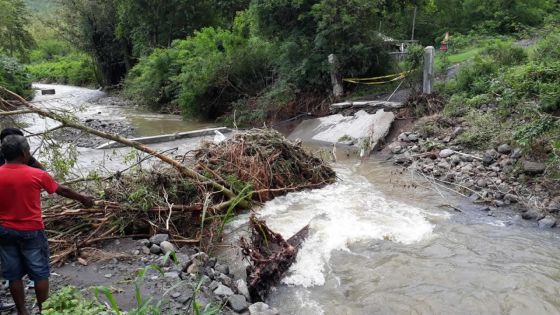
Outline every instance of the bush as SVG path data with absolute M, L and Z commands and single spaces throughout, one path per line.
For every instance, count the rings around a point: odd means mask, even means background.
M 78 290 L 75 287 L 69 286 L 61 289 L 49 297 L 49 298 L 43 305 L 42 315 L 69 315 L 73 314 L 90 315 L 107 315 L 112 314 L 100 303 L 94 300 L 86 300 Z
M 533 53 L 533 61 L 539 62 L 560 61 L 560 36 L 558 33 L 558 28 L 556 31 L 542 39 L 538 42 L 536 47 Z
M 205 28 L 195 34 L 192 38 L 176 41 L 170 49 L 157 50 L 134 67 L 125 83 L 125 93 L 143 103 L 158 106 L 170 102 L 178 104 L 187 116 L 206 118 L 216 118 L 228 112 L 232 103 L 242 99 L 254 97 L 258 95 L 275 81 L 274 69 L 275 49 L 271 44 L 256 37 L 246 38 L 229 31 L 211 28 Z
M 517 65 L 526 62 L 528 57 L 526 51 L 521 47 L 515 44 L 511 41 L 496 40 L 486 48 L 483 53 L 487 55 L 491 58 L 501 66 L 508 66 Z
M 78 85 L 86 85 L 95 83 L 96 79 L 95 70 L 90 58 L 86 54 L 80 53 L 73 53 L 65 56 L 56 57 L 50 61 L 45 61 L 31 64 L 27 68 L 35 81 L 40 81 L 45 82 Z
M 28 73 L 22 65 L 15 59 L 2 55 L 0 55 L 0 85 L 24 97 L 27 97 L 31 96 L 31 81 L 30 77 Z

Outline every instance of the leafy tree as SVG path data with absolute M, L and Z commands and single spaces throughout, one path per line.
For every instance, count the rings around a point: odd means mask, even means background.
M 34 41 L 30 33 L 27 31 L 26 26 L 28 23 L 28 13 L 25 4 L 22 0 L 0 0 L 0 52 L 12 57 L 17 57 L 23 60 L 27 59 L 28 55 L 28 50 L 34 45 Z
M 135 55 L 140 56 L 148 54 L 153 49 L 157 47 L 169 47 L 173 40 L 185 37 L 204 26 L 213 25 L 216 20 L 216 13 L 212 7 L 212 1 L 206 0 L 195 1 L 185 0 L 169 0 L 165 1 L 155 0 L 116 0 L 116 4 L 118 20 L 117 29 L 117 35 L 121 38 L 130 38 L 133 44 Z
M 98 79 L 102 85 L 111 85 L 118 84 L 133 65 L 134 61 L 132 57 L 132 46 L 131 42 L 127 37 L 116 37 L 118 20 L 117 11 L 117 0 L 58 0 L 63 9 L 60 13 L 64 22 L 60 27 L 62 32 L 71 43 L 76 47 L 90 54 L 95 61 L 99 78 Z
M 309 90 L 321 90 L 331 83 L 328 78 L 329 66 L 326 59 L 331 52 L 337 54 L 346 75 L 352 76 L 383 73 L 390 64 L 386 49 L 378 35 L 377 30 L 378 19 L 384 5 L 384 1 L 361 0 L 253 0 L 251 8 L 254 12 L 258 32 L 270 40 L 278 42 L 282 55 L 278 61 L 280 76 L 301 88 Z
M 31 96 L 31 80 L 29 74 L 25 70 L 23 66 L 15 59 L 7 56 L 0 55 L 0 85 L 16 93 L 25 97 Z

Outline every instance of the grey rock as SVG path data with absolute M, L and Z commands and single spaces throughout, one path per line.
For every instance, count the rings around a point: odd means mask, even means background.
M 402 146 L 398 145 L 392 145 L 390 146 L 390 150 L 393 154 L 397 154 L 399 153 L 403 150 Z
M 440 157 L 445 158 L 449 157 L 455 154 L 455 151 L 454 151 L 450 149 L 444 149 L 440 151 L 439 154 Z
M 523 161 L 523 170 L 525 174 L 531 175 L 535 175 L 542 174 L 545 170 L 546 166 L 544 163 L 529 161 Z
M 450 169 L 450 164 L 445 161 L 440 161 L 442 162 L 439 162 L 437 166 L 439 167 L 448 170 L 446 169 Z
M 225 286 L 221 284 L 219 284 L 217 288 L 214 290 L 213 291 L 215 295 L 222 296 L 230 296 L 234 295 L 234 293 L 230 288 Z
M 169 272 L 165 272 L 164 275 L 165 278 L 175 279 L 179 279 L 180 276 L 179 272 L 175 271 L 171 271 Z
M 514 203 L 518 202 L 518 197 L 516 195 L 512 194 L 508 194 L 510 193 L 506 194 L 505 193 L 504 200 L 511 202 L 509 203 Z
M 451 164 L 455 166 L 460 164 L 461 163 L 461 159 L 458 155 L 454 155 L 452 156 L 451 156 L 450 160 Z
M 406 166 L 412 163 L 412 162 L 411 158 L 402 154 L 398 155 L 395 155 L 394 158 L 394 162 L 395 164 L 404 165 Z
M 214 268 L 217 271 L 223 274 L 229 274 L 229 266 L 217 263 Z
M 213 291 L 217 289 L 220 284 L 220 282 L 216 281 L 212 281 L 209 286 L 208 286 L 211 291 Z
M 192 256 L 198 253 L 198 251 L 195 247 L 189 246 L 183 246 L 177 251 L 180 253 L 190 256 Z
M 258 302 L 249 306 L 249 314 L 252 315 L 278 315 L 279 313 L 275 308 L 271 308 L 268 304 L 262 302 Z
M 419 139 L 418 135 L 413 133 L 408 135 L 408 140 L 411 142 L 417 142 Z
M 235 286 L 238 292 L 244 296 L 248 300 L 250 300 L 250 295 L 246 281 L 243 279 L 239 279 L 235 281 Z
M 399 133 L 398 140 L 404 142 L 408 142 L 410 141 L 408 137 L 407 133 L 404 132 L 400 134 Z
M 554 227 L 555 226 L 557 222 L 556 218 L 550 215 L 548 215 L 542 219 L 538 221 L 539 228 L 545 229 Z
M 224 274 L 220 274 L 218 277 L 218 280 L 223 284 L 226 286 L 231 287 L 233 283 L 233 280 L 231 278 Z
M 192 292 L 190 295 L 184 294 L 180 296 L 176 299 L 176 301 L 182 304 L 186 304 L 190 301 L 192 297 Z
M 152 244 L 152 246 L 150 248 L 150 253 L 155 254 L 159 254 L 161 253 L 161 249 L 158 245 L 154 244 Z
M 463 132 L 463 128 L 459 127 L 457 127 L 453 130 L 452 135 L 453 139 L 454 138 L 461 134 Z
M 139 255 L 140 254 L 140 250 L 137 249 L 132 251 L 132 255 Z
M 485 151 L 486 156 L 487 155 L 490 155 L 494 160 L 500 157 L 500 155 L 496 150 L 492 149 Z
M 177 292 L 172 292 L 171 295 L 171 297 L 176 299 L 177 298 L 181 296 L 181 293 Z
M 219 280 L 215 278 L 220 275 L 220 273 L 215 271 L 213 268 L 209 267 L 204 267 L 204 274 L 211 278 L 212 279 Z
M 214 266 L 215 266 L 217 262 L 217 258 L 216 257 L 213 257 L 209 258 L 209 259 L 207 263 L 208 266 L 214 268 Z
M 494 157 L 492 155 L 488 154 L 485 153 L 482 158 L 482 161 L 483 165 L 488 166 L 493 163 L 494 159 Z
M 146 255 L 150 254 L 150 248 L 146 247 L 142 247 L 141 250 L 142 253 Z
M 482 179 L 479 179 L 477 182 L 477 186 L 482 187 L 486 187 L 487 185 L 487 184 L 486 180 Z
M 247 309 L 249 305 L 248 304 L 245 297 L 243 295 L 235 294 L 237 295 L 233 295 L 228 298 L 228 305 L 236 312 L 241 312 Z
M 150 242 L 148 239 L 141 239 L 137 241 L 139 245 L 147 247 L 149 247 L 151 243 Z
M 205 264 L 209 261 L 209 257 L 206 253 L 202 252 L 199 252 L 191 257 L 192 260 L 197 260 Z
M 515 148 L 512 152 L 510 156 L 510 157 L 514 159 L 518 159 L 522 156 L 522 152 L 521 149 L 517 148 Z
M 497 151 L 502 154 L 510 154 L 512 150 L 511 146 L 507 144 L 503 144 L 499 146 L 498 145 Z
M 169 241 L 169 235 L 167 234 L 157 234 L 150 237 L 149 241 L 153 244 L 159 245 L 160 244 L 164 241 Z
M 529 209 L 522 214 L 522 218 L 526 220 L 539 220 L 545 217 L 543 213 L 536 209 Z
M 161 251 L 165 254 L 167 254 L 169 252 L 174 252 L 176 251 L 176 247 L 171 243 L 168 241 L 162 241 L 159 245 L 161 249 Z

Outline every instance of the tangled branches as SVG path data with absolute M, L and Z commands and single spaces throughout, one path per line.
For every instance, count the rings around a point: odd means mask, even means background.
M 237 134 L 232 138 L 218 145 L 209 143 L 198 150 L 195 156 L 197 163 L 195 169 L 207 173 L 219 182 L 230 184 L 234 191 L 239 191 L 243 184 L 249 183 L 255 192 L 253 197 L 256 201 L 263 202 L 288 192 L 311 188 L 321 187 L 334 181 L 336 176 L 333 170 L 320 159 L 309 154 L 300 146 L 288 141 L 277 131 L 271 130 L 253 129 L 253 130 Z
M 209 246 L 220 237 L 224 225 L 234 214 L 236 209 L 242 206 L 241 201 L 262 202 L 292 191 L 323 186 L 335 180 L 335 172 L 321 160 L 309 154 L 302 148 L 287 140 L 277 132 L 269 130 L 252 130 L 236 134 L 233 138 L 218 144 L 206 143 L 186 162 L 191 165 L 206 178 L 210 178 L 220 184 L 214 185 L 184 176 L 173 167 L 156 167 L 147 171 L 136 170 L 119 176 L 107 177 L 102 183 L 89 183 L 88 190 L 103 190 L 103 200 L 97 201 L 95 209 L 82 209 L 78 203 L 54 204 L 44 208 L 44 219 L 50 238 L 53 263 L 59 264 L 72 256 L 79 256 L 81 248 L 92 246 L 102 241 L 127 236 L 145 237 L 157 233 L 167 233 L 176 244 L 197 244 Z M 230 187 L 237 197 L 233 200 L 222 191 L 215 187 Z

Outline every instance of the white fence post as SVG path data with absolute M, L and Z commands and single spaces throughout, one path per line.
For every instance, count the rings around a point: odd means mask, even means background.
M 339 73 L 339 66 L 337 58 L 335 54 L 330 54 L 328 57 L 328 62 L 330 63 L 331 67 L 331 80 L 333 87 L 333 95 L 336 97 L 341 97 L 343 94 L 343 90 L 342 79 Z
M 434 64 L 435 50 L 433 46 L 429 46 L 424 49 L 424 58 L 423 81 L 423 94 L 431 94 L 433 91 L 433 83 L 434 75 L 433 68 Z

